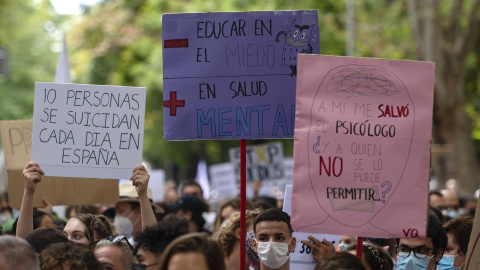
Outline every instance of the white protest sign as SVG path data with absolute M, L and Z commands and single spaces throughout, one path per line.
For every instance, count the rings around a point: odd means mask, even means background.
M 146 88 L 142 87 L 129 87 L 71 84 L 43 83 L 35 83 L 35 93 L 32 152 L 32 160 L 39 164 L 47 176 L 79 177 L 92 178 L 130 178 L 133 168 L 142 164 L 143 140 Z
M 164 191 L 165 179 L 165 171 L 160 169 L 155 169 L 150 171 L 149 170 L 150 177 L 148 185 L 151 188 L 152 192 L 152 197 L 153 202 L 160 202 L 164 201 L 165 197 Z
M 279 142 L 271 143 L 246 147 L 246 178 L 248 183 L 256 180 L 265 181 L 284 179 L 283 152 L 283 145 Z M 234 165 L 235 172 L 237 183 L 240 183 L 240 148 L 229 149 L 230 160 Z
M 235 177 L 233 165 L 230 163 L 220 163 L 222 164 L 217 164 L 209 166 L 210 179 L 212 180 L 216 191 L 217 197 L 221 199 L 225 199 L 232 198 L 238 196 L 238 191 L 237 186 L 235 181 Z
M 321 241 L 325 239 L 332 243 L 337 250 L 337 246 L 340 240 L 340 235 L 319 234 L 315 233 L 306 233 L 294 231 L 292 236 L 296 238 L 296 246 L 294 251 L 290 255 L 290 268 L 298 270 L 310 270 L 314 269 L 318 262 L 313 258 L 312 250 L 306 245 L 302 243 L 303 239 L 309 241 L 308 236 L 312 236 Z M 285 189 L 285 193 L 283 211 L 290 215 L 291 215 L 291 207 L 292 185 L 287 185 Z
M 148 198 L 152 200 L 152 202 L 160 202 L 164 201 L 165 197 L 164 191 L 165 179 L 165 171 L 161 169 L 153 169 L 151 170 L 147 169 L 150 176 L 148 184 L 148 186 L 151 192 L 151 199 L 150 197 Z M 119 183 L 120 184 L 127 182 L 131 182 L 131 180 L 127 179 L 121 179 L 120 178 Z
M 223 199 L 230 199 L 239 196 L 239 185 L 236 181 L 234 166 L 232 163 L 222 163 L 209 166 L 209 170 L 210 178 L 213 184 L 212 196 L 216 198 Z M 274 187 L 271 181 L 263 182 L 259 190 L 258 195 L 264 195 L 274 197 Z M 253 199 L 254 193 L 252 185 L 254 183 L 250 182 L 246 184 L 246 195 L 247 199 Z
M 277 198 L 284 198 L 284 192 L 287 185 L 292 185 L 293 183 L 293 167 L 294 162 L 293 157 L 286 157 L 283 159 L 284 171 L 284 178 L 277 181 L 276 182 L 276 189 L 278 193 Z
M 286 157 L 283 159 L 284 167 L 284 172 L 285 172 L 283 180 L 291 185 L 293 184 L 293 176 L 294 158 L 292 157 Z

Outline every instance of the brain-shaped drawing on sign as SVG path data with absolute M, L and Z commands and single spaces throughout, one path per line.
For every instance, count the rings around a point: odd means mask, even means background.
M 395 95 L 401 91 L 401 86 L 397 84 L 391 74 L 383 70 L 377 68 L 365 66 L 361 66 L 359 67 L 344 67 L 334 74 L 330 81 L 328 83 L 326 89 L 327 92 L 343 92 L 351 94 L 355 96 L 384 97 Z
M 326 221 L 331 219 L 345 226 L 358 227 L 368 224 L 386 205 L 402 179 L 410 156 L 415 120 L 415 107 L 403 82 L 387 70 L 375 66 L 357 65 L 347 65 L 331 69 L 319 84 L 310 113 L 311 117 L 308 135 L 308 151 L 309 179 L 321 211 L 317 212 L 317 219 Z M 352 219 L 352 213 L 356 212 L 364 213 Z M 394 153 L 394 162 L 391 161 Z
M 305 232 L 387 238 L 414 237 L 425 237 L 427 207 L 433 102 L 434 64 L 423 62 L 299 54 L 298 59 L 298 72 L 296 102 L 294 150 L 294 182 L 292 190 L 292 226 L 295 231 Z

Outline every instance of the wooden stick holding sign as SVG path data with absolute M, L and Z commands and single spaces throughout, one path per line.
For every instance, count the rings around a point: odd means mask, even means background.
M 240 264 L 240 269 L 245 269 L 246 237 L 246 179 L 246 142 L 245 138 L 240 140 L 241 148 L 241 179 L 240 192 L 241 196 L 240 215 L 240 259 L 241 257 Z
M 362 255 L 363 241 L 363 237 L 357 237 L 357 243 L 356 252 L 356 256 L 360 257 L 361 259 Z

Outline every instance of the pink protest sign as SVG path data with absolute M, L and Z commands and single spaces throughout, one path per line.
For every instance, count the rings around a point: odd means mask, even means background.
M 403 237 L 425 237 L 430 157 L 434 80 L 434 64 L 425 62 L 309 55 L 298 56 L 298 71 L 296 104 L 294 156 L 294 180 L 292 202 L 292 224 L 295 231 L 388 238 Z

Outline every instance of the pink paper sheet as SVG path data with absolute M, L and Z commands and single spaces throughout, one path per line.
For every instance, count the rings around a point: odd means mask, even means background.
M 299 55 L 296 103 L 294 158 L 294 180 L 292 202 L 292 224 L 295 231 L 388 238 L 401 237 L 421 237 L 425 236 L 430 160 L 434 79 L 434 63 L 380 59 L 357 58 L 316 55 Z

